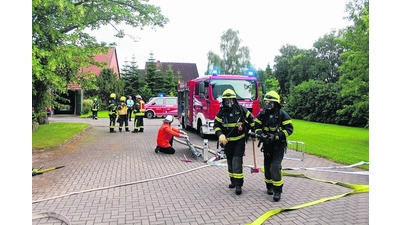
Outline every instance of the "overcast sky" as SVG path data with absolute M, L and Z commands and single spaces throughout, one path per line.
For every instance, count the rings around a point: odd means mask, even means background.
M 279 49 L 286 44 L 294 45 L 303 49 L 310 49 L 315 41 L 327 34 L 333 29 L 342 29 L 351 23 L 342 17 L 347 16 L 345 10 L 346 0 L 282 0 L 278 1 L 262 0 L 239 1 L 233 0 L 205 0 L 199 1 L 177 0 L 150 0 L 149 4 L 160 6 L 162 14 L 171 20 L 163 28 L 159 28 L 155 31 L 149 28 L 142 30 L 118 24 L 117 29 L 122 29 L 128 34 L 136 38 L 137 42 L 127 36 L 122 39 L 114 37 L 116 31 L 111 25 L 89 33 L 96 36 L 99 41 L 116 42 L 118 59 L 121 69 L 126 60 L 130 61 L 133 55 L 139 69 L 143 69 L 146 61 L 150 58 L 150 52 L 154 52 L 154 58 L 163 62 L 173 62 L 196 63 L 200 77 L 206 71 L 207 63 L 207 54 L 210 50 L 222 57 L 219 47 L 222 34 L 229 29 L 237 30 L 243 46 L 249 47 L 251 60 L 256 69 L 265 69 L 268 63 L 273 66 L 275 56 L 279 54 Z

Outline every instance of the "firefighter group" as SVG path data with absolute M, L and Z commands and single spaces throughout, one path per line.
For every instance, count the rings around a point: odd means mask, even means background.
M 131 133 L 144 132 L 144 124 L 143 119 L 145 115 L 145 109 L 144 107 L 145 103 L 140 95 L 136 95 L 136 102 L 133 101 L 130 95 L 128 101 L 125 96 L 121 96 L 117 103 L 117 97 L 115 93 L 111 93 L 108 102 L 109 127 L 109 133 L 116 133 L 116 126 L 118 126 L 119 133 L 123 130 L 127 131 L 125 132 L 130 132 L 128 121 L 132 121 L 132 114 L 134 114 L 134 129 Z M 118 125 L 115 123 L 118 122 Z
M 215 117 L 213 130 L 218 138 L 218 145 L 223 148 L 226 155 L 228 171 L 228 175 L 230 182 L 227 188 L 234 189 L 236 195 L 241 195 L 244 182 L 243 161 L 246 143 L 249 137 L 254 141 L 258 141 L 262 143 L 261 152 L 263 152 L 264 159 L 263 163 L 264 171 L 263 183 L 265 183 L 267 195 L 271 195 L 275 202 L 280 201 L 284 183 L 282 175 L 282 162 L 287 145 L 287 137 L 293 133 L 294 129 L 291 119 L 287 112 L 282 109 L 281 104 L 281 99 L 278 93 L 274 91 L 267 92 L 264 96 L 264 107 L 256 117 L 246 108 L 237 102 L 235 90 L 227 89 L 222 94 L 222 101 L 218 112 Z M 127 104 L 125 96 L 120 97 L 119 102 L 116 102 L 116 94 L 112 93 L 108 102 L 110 123 L 109 124 L 109 132 L 114 133 L 116 119 L 119 124 L 118 128 L 120 133 L 124 129 L 129 132 L 128 121 L 131 121 L 131 116 L 128 112 L 133 110 L 134 116 L 134 129 L 131 133 L 144 132 L 144 127 L 143 118 L 145 114 L 144 103 L 140 95 L 136 95 L 136 103 L 130 102 Z M 172 145 L 172 138 L 175 136 L 187 137 L 187 133 L 181 132 L 177 129 L 170 126 L 174 116 L 167 116 L 163 123 L 172 132 L 167 132 L 169 135 L 160 135 L 160 130 L 157 139 L 156 153 Z M 161 136 L 167 136 L 169 140 L 165 140 L 165 146 L 159 146 Z M 166 153 L 172 154 L 176 151 L 171 151 Z

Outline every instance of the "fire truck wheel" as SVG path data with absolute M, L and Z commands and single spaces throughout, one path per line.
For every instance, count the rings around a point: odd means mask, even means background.
M 204 134 L 203 131 L 201 123 L 199 122 L 197 126 L 197 129 L 199 134 L 201 138 L 205 139 L 207 135 Z
M 146 115 L 146 117 L 150 119 L 154 117 L 154 113 L 151 111 L 147 111 L 145 115 Z

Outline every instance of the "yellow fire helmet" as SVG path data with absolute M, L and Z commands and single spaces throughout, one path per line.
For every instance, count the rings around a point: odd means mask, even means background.
M 222 99 L 236 99 L 236 94 L 232 89 L 228 89 L 224 91 L 222 95 Z
M 266 94 L 264 98 L 264 101 L 277 102 L 279 105 L 280 103 L 280 97 L 278 93 L 274 91 L 270 91 L 267 93 Z

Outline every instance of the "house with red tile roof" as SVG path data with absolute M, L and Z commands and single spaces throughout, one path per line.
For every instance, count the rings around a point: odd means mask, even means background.
M 170 66 L 173 71 L 175 76 L 180 76 L 181 78 L 180 82 L 187 81 L 197 78 L 199 76 L 196 63 L 192 63 L 174 62 L 162 62 L 158 60 L 156 63 L 157 68 L 161 70 L 164 75 Z M 143 75 L 145 74 L 145 70 L 143 69 L 139 69 L 138 72 Z M 149 62 L 146 62 L 145 69 L 148 66 Z
M 55 114 L 69 114 L 80 115 L 83 105 L 84 90 L 80 86 L 76 84 L 71 84 L 68 90 L 68 94 L 63 95 L 61 96 L 70 100 L 66 107 L 54 110 Z M 108 50 L 107 54 L 99 54 L 94 57 L 95 61 L 100 62 L 105 62 L 106 64 L 104 68 L 110 68 L 114 70 L 118 77 L 119 80 L 120 76 L 120 72 L 117 54 L 116 49 L 117 48 L 113 47 Z M 91 71 L 98 76 L 99 76 L 103 68 L 92 65 L 88 66 L 90 67 L 82 68 L 82 72 L 86 72 Z

